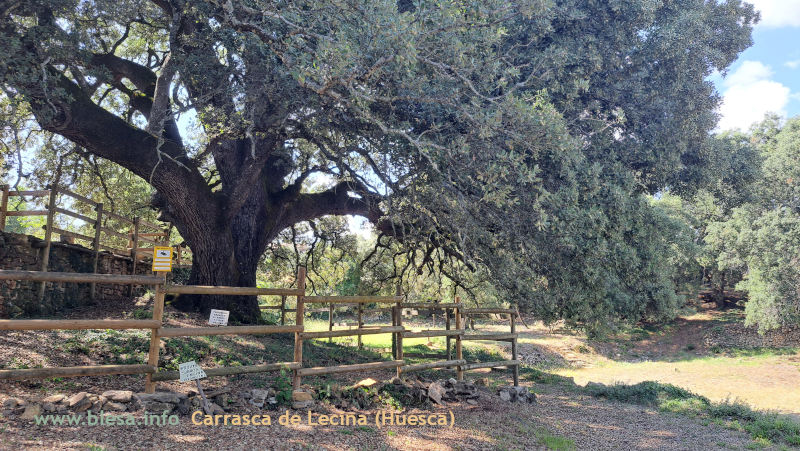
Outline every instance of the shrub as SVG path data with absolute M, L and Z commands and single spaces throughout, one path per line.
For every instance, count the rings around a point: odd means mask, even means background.
M 696 399 L 701 403 L 708 405 L 709 401 L 704 397 L 692 393 L 679 387 L 669 384 L 662 384 L 651 381 L 646 381 L 633 385 L 620 384 L 610 385 L 606 385 L 594 383 L 588 383 L 584 390 L 593 396 L 627 403 L 631 403 L 652 406 L 658 406 L 662 403 L 669 400 L 679 400 Z

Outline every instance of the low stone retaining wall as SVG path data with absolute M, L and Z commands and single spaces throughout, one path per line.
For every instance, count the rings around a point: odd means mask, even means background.
M 58 283 L 47 283 L 44 300 L 38 303 L 37 297 L 39 282 L 0 281 L 0 318 L 19 318 L 51 315 L 62 310 L 92 304 L 90 284 Z M 44 245 L 44 240 L 28 235 L 0 232 L 0 269 L 9 270 L 25 270 L 40 271 Z M 92 250 L 79 245 L 57 242 L 52 242 L 48 270 L 54 272 L 92 273 L 93 268 L 94 254 Z M 107 252 L 101 252 L 98 262 L 98 274 L 131 274 L 132 259 L 115 255 Z M 120 285 L 98 284 L 96 288 L 96 301 L 128 297 L 128 286 Z M 152 274 L 149 263 L 137 263 L 136 274 Z M 141 287 L 135 287 L 132 295 L 141 295 L 145 290 Z

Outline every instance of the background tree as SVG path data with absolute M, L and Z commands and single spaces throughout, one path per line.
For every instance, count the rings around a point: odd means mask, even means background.
M 746 314 L 746 324 L 758 326 L 761 331 L 800 323 L 800 297 L 797 289 L 800 285 L 800 271 L 797 266 L 800 253 L 800 210 L 798 181 L 800 177 L 800 117 L 791 118 L 782 126 L 769 116 L 762 124 L 756 126 L 752 131 L 753 142 L 758 144 L 763 162 L 761 171 L 763 175 L 753 186 L 758 195 L 755 199 L 733 210 L 729 218 L 710 224 L 708 241 L 719 249 L 717 260 L 720 270 L 735 270 L 744 275 L 736 287 L 747 293 Z
M 368 218 L 380 235 L 376 244 L 386 249 L 386 238 L 395 240 L 412 266 L 435 267 L 457 280 L 459 272 L 480 267 L 489 270 L 508 297 L 549 319 L 561 316 L 596 324 L 610 317 L 665 316 L 677 303 L 669 269 L 658 262 L 671 243 L 663 219 L 643 195 L 668 187 L 689 191 L 706 162 L 704 151 L 718 99 L 706 77 L 716 70 L 723 71 L 748 44 L 755 15 L 752 6 L 733 0 L 723 2 L 675 1 L 587 2 L 577 1 L 302 1 L 296 2 L 155 0 L 151 2 L 55 0 L 5 3 L 0 12 L 0 45 L 9 52 L 0 70 L 0 83 L 18 118 L 28 111 L 45 134 L 77 144 L 82 151 L 124 167 L 156 189 L 150 203 L 163 219 L 173 223 L 194 253 L 190 283 L 253 286 L 260 257 L 285 229 L 330 215 L 352 214 Z M 255 300 L 182 296 L 181 308 L 229 308 L 236 319 L 252 320 L 259 315 Z
M 749 134 L 727 132 L 716 136 L 710 141 L 707 170 L 703 176 L 703 183 L 693 193 L 684 193 L 684 198 L 680 202 L 682 211 L 679 215 L 694 232 L 694 242 L 696 246 L 695 262 L 699 267 L 695 272 L 695 292 L 705 289 L 712 299 L 721 308 L 736 302 L 736 295 L 730 292 L 742 278 L 746 268 L 739 264 L 720 264 L 720 260 L 730 247 L 730 238 L 719 234 L 718 224 L 731 219 L 736 208 L 759 200 L 759 184 L 762 179 L 761 168 L 763 159 L 753 136 Z

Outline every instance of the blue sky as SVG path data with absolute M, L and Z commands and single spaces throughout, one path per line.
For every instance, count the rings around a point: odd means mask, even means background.
M 746 130 L 752 123 L 762 119 L 767 112 L 775 112 L 785 117 L 800 115 L 800 0 L 748 0 L 761 12 L 762 18 L 753 33 L 753 46 L 743 52 L 724 77 L 718 74 L 711 77 L 723 97 L 723 104 L 720 109 L 721 119 L 719 125 L 720 130 L 737 129 Z

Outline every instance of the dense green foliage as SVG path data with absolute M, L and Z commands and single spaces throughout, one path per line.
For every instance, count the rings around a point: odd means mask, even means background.
M 464 288 L 508 300 L 548 321 L 563 318 L 597 329 L 612 320 L 668 319 L 682 302 L 675 285 L 685 274 L 690 249 L 687 226 L 649 198 L 664 190 L 691 197 L 722 162 L 709 138 L 719 100 L 707 77 L 728 67 L 751 42 L 751 27 L 757 18 L 752 6 L 739 1 L 651 0 L 588 2 L 580 0 L 326 1 L 57 1 L 14 2 L 0 15 L 0 45 L 9 52 L 0 70 L 6 138 L 31 130 L 40 138 L 26 146 L 53 162 L 67 151 L 80 155 L 87 168 L 97 164 L 116 188 L 128 173 L 104 165 L 117 164 L 141 179 L 121 203 L 134 210 L 154 188 L 150 205 L 174 225 L 195 253 L 190 282 L 253 285 L 265 252 L 273 250 L 267 265 L 288 272 L 285 265 L 320 258 L 339 292 L 392 290 L 383 280 L 403 275 L 410 286 L 416 273 L 448 278 L 445 290 Z M 347 214 L 368 218 L 377 233 L 372 251 L 339 238 L 343 223 L 329 217 Z M 247 318 L 258 313 L 253 302 L 216 299 L 187 306 L 204 309 L 228 305 L 234 317 Z M 70 182 L 99 193 L 100 188 L 81 177 Z M 370 267 L 339 255 L 363 255 Z M 318 239 L 331 244 L 315 254 Z
M 708 222 L 708 235 L 705 240 L 719 270 L 737 274 L 735 286 L 748 294 L 746 307 L 747 323 L 756 325 L 763 330 L 800 323 L 800 268 L 797 263 L 800 252 L 800 211 L 798 201 L 798 183 L 800 179 L 800 116 L 781 124 L 771 117 L 751 132 L 751 140 L 758 149 L 760 157 L 753 166 L 758 169 L 761 174 L 749 188 L 752 192 L 747 201 Z M 766 135 L 760 130 L 770 130 Z
M 784 122 L 778 116 L 770 115 L 748 132 L 724 133 L 715 137 L 710 146 L 709 167 L 713 168 L 704 182 L 693 192 L 676 195 L 669 192 L 660 193 L 652 203 L 685 231 L 675 242 L 676 247 L 668 254 L 678 290 L 695 295 L 702 289 L 721 305 L 729 296 L 736 300 L 744 295 L 748 325 L 756 325 L 760 331 L 800 324 L 800 299 L 797 288 L 800 284 L 800 273 L 797 268 L 797 256 L 800 252 L 800 213 L 798 209 L 797 182 L 800 171 L 800 116 Z

